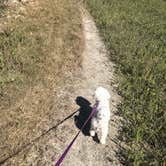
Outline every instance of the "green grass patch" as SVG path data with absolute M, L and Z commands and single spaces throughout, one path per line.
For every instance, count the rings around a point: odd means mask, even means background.
M 123 152 L 125 158 L 125 162 L 129 165 L 162 165 L 166 164 L 166 109 L 165 105 L 166 99 L 165 89 L 166 75 L 166 29 L 165 31 L 166 23 L 166 2 L 163 0 L 142 0 L 138 1 L 130 0 L 86 0 L 86 5 L 88 6 L 89 10 L 94 17 L 98 27 L 110 53 L 110 59 L 117 64 L 117 72 L 119 76 L 120 83 L 119 90 L 124 100 L 119 110 L 122 114 L 125 120 L 124 129 L 122 133 L 125 143 L 124 149 L 120 152 Z

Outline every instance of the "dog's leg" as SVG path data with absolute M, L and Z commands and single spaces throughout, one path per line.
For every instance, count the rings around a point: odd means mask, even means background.
M 95 135 L 95 130 L 90 130 L 90 136 L 94 137 Z
M 106 139 L 108 132 L 108 123 L 104 123 L 101 127 L 102 132 L 101 130 L 102 133 L 100 142 L 102 143 L 100 144 L 105 144 L 106 143 Z
M 92 118 L 91 122 L 90 135 L 90 136 L 94 137 L 95 135 L 96 130 L 97 126 L 97 122 L 95 118 Z

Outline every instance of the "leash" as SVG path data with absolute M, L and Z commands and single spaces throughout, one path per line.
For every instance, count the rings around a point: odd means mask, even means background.
M 89 116 L 82 126 L 78 133 L 76 135 L 68 146 L 58 160 L 55 165 L 56 166 L 60 166 L 61 163 L 69 151 L 75 141 L 79 135 L 80 133 L 84 128 L 87 123 L 90 119 L 91 117 L 92 119 L 92 117 L 96 111 L 98 106 L 98 102 L 96 102 L 95 105 L 94 105 L 90 115 Z

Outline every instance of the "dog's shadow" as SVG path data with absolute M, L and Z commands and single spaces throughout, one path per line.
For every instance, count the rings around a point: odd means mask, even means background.
M 87 119 L 91 113 L 92 110 L 91 103 L 86 99 L 84 97 L 78 96 L 75 101 L 76 101 L 76 104 L 80 106 L 79 110 L 79 114 L 74 117 L 75 120 L 75 124 L 80 130 L 81 128 L 82 127 L 84 123 Z M 89 120 L 83 129 L 82 132 L 85 136 L 90 136 L 89 132 L 90 130 L 90 120 Z M 93 140 L 98 143 L 99 143 L 99 140 L 96 134 L 94 138 L 93 136 Z

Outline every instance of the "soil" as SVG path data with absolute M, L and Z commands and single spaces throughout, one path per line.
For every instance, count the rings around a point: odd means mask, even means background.
M 66 147 L 74 137 L 79 130 L 80 127 L 88 115 L 94 103 L 93 95 L 95 90 L 98 86 L 102 86 L 106 88 L 110 91 L 111 97 L 110 103 L 113 114 L 111 118 L 108 138 L 107 139 L 106 145 L 101 145 L 98 141 L 98 137 L 94 138 L 90 137 L 88 132 L 89 124 L 81 133 L 72 147 L 62 164 L 64 166 L 107 166 L 114 165 L 116 166 L 121 165 L 116 154 L 118 147 L 116 138 L 120 126 L 119 122 L 120 118 L 115 114 L 117 110 L 116 108 L 120 101 L 120 97 L 115 90 L 116 84 L 116 77 L 114 73 L 115 65 L 110 61 L 105 47 L 92 18 L 84 8 L 81 8 L 84 39 L 84 50 L 82 56 L 82 64 L 80 68 L 79 67 L 73 76 L 66 77 L 66 86 L 50 91 L 51 90 L 46 91 L 46 88 L 41 87 L 37 87 L 28 92 L 25 99 L 12 109 L 18 109 L 17 113 L 23 109 L 31 109 L 29 112 L 33 113 L 36 118 L 35 129 L 38 129 L 33 131 L 34 124 L 31 126 L 24 136 L 19 136 L 23 131 L 20 125 L 20 130 L 15 132 L 15 138 L 16 140 L 14 145 L 5 142 L 5 137 L 4 139 L 4 143 L 0 145 L 2 153 L 0 155 L 0 165 L 7 166 L 11 165 L 14 166 L 46 166 L 55 165 L 58 158 Z M 54 87 L 53 82 L 53 75 L 49 75 L 47 79 L 47 85 Z M 25 123 L 30 123 L 28 115 L 21 115 L 26 117 L 28 119 L 23 119 Z M 44 111 L 39 119 L 37 115 L 40 109 Z M 3 148 L 8 148 L 11 153 L 3 153 Z M 56 100 L 60 101 L 61 103 L 57 105 Z M 31 132 L 31 137 L 27 134 Z M 12 127 L 10 132 L 13 132 Z M 15 122 L 17 122 L 17 118 Z

